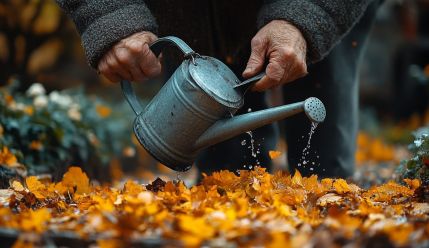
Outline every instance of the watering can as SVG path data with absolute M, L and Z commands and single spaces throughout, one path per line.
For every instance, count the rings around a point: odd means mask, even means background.
M 308 118 L 313 122 L 321 122 L 325 119 L 326 113 L 323 103 L 319 99 L 312 97 L 300 102 L 259 111 L 233 116 L 243 105 L 245 93 L 251 84 L 262 78 L 262 74 L 242 82 L 235 75 L 225 64 L 214 58 L 197 54 L 183 41 L 177 37 L 167 36 L 159 39 L 149 47 L 157 57 L 166 45 L 174 45 L 185 55 L 181 64 L 148 105 L 143 109 L 138 100 L 129 81 L 121 81 L 122 92 L 136 115 L 134 123 L 134 132 L 138 140 L 149 153 L 161 163 L 176 171 L 185 171 L 190 169 L 199 152 L 205 148 L 233 137 L 240 134 L 304 111 Z

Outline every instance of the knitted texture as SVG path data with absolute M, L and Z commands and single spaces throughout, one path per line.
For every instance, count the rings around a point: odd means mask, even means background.
M 73 20 L 82 39 L 82 43 L 88 62 L 93 68 L 97 68 L 98 63 L 105 52 L 118 41 L 136 32 L 143 31 L 150 31 L 156 33 L 157 26 L 154 18 L 142 0 L 93 0 L 89 1 L 79 0 L 56 0 L 59 5 Z
M 257 19 L 258 28 L 262 27 L 272 20 L 280 19 L 288 21 L 295 25 L 302 33 L 307 41 L 308 53 L 308 62 L 317 62 L 326 56 L 330 51 L 355 25 L 373 0 L 265 0 Z M 118 41 L 136 32 L 145 30 L 157 33 L 157 25 L 153 16 L 143 0 L 57 0 L 58 4 L 63 8 L 74 21 L 82 38 L 82 42 L 89 64 L 96 69 L 99 60 L 108 49 Z M 204 0 L 209 6 L 210 0 Z
M 307 42 L 308 52 L 308 58 L 309 62 L 317 62 L 326 56 L 329 52 L 353 27 L 360 19 L 369 5 L 373 0 L 288 0 L 267 0 L 259 13 L 258 22 L 258 27 L 260 28 L 273 20 L 280 19 L 285 20 L 293 24 L 301 31 Z

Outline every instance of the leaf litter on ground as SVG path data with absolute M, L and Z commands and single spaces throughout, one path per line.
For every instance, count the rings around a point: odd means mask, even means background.
M 62 181 L 54 183 L 31 176 L 22 181 L 12 180 L 9 189 L 0 190 L 0 228 L 18 230 L 21 234 L 15 243 L 15 247 L 27 247 L 33 242 L 27 234 L 72 233 L 82 240 L 95 236 L 93 247 L 123 247 L 138 240 L 147 238 L 172 241 L 182 246 L 193 247 L 204 245 L 211 247 L 261 246 L 274 247 L 312 247 L 317 244 L 326 247 L 350 245 L 354 247 L 364 247 L 378 242 L 384 246 L 399 247 L 413 246 L 422 247 L 429 245 L 429 204 L 415 194 L 422 186 L 419 180 L 404 180 L 404 184 L 392 182 L 364 189 L 343 179 L 318 179 L 316 175 L 304 178 L 297 170 L 293 176 L 285 172 L 270 174 L 260 167 L 250 171 L 244 170 L 238 175 L 228 171 L 221 171 L 205 176 L 199 185 L 188 187 L 181 181 L 170 182 L 159 179 L 148 185 L 142 185 L 129 179 L 122 187 L 104 186 L 93 186 L 84 172 L 79 167 L 70 167 L 63 177 Z

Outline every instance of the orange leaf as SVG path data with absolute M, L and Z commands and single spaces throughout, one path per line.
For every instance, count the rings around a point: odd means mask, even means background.
M 11 186 L 13 190 L 18 191 L 18 192 L 25 191 L 25 189 L 21 182 L 14 180 L 16 181 L 13 181 Z
M 27 187 L 31 193 L 32 193 L 39 199 L 45 199 L 47 195 L 46 186 L 39 181 L 36 176 L 31 176 L 26 178 L 26 183 Z
M 420 187 L 421 183 L 422 182 L 418 179 L 404 179 L 404 182 L 412 189 L 416 189 Z
M 21 228 L 26 231 L 34 231 L 38 233 L 40 233 L 44 231 L 47 227 L 46 222 L 50 221 L 51 215 L 47 208 L 42 208 L 34 211 L 30 210 L 29 214 L 22 220 L 21 224 Z
M 103 118 L 105 118 L 109 116 L 110 116 L 111 112 L 112 112 L 110 108 L 106 106 L 102 105 L 96 105 L 96 111 L 99 116 Z
M 9 149 L 7 147 L 3 147 L 3 148 L 0 152 L 0 164 L 3 164 L 8 166 L 12 166 L 16 164 L 17 163 L 17 159 L 15 155 L 11 153 Z
M 276 159 L 280 157 L 282 153 L 279 151 L 270 150 L 269 153 L 269 157 L 272 159 Z
M 343 179 L 336 179 L 333 184 L 333 186 L 338 194 L 343 194 L 351 191 L 349 186 L 345 180 Z
M 67 187 L 72 188 L 76 187 L 76 189 L 75 193 L 80 194 L 89 193 L 90 191 L 89 179 L 85 173 L 78 167 L 70 167 L 63 177 L 62 184 Z
M 292 178 L 292 186 L 297 185 L 302 186 L 302 177 L 299 171 L 297 170 L 295 170 L 295 173 L 293 177 Z

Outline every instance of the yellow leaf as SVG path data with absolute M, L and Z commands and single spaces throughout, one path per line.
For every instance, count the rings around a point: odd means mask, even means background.
M 109 116 L 110 116 L 111 112 L 111 109 L 109 107 L 102 105 L 96 105 L 96 111 L 100 117 L 105 118 Z
M 48 68 L 54 64 L 57 60 L 63 47 L 61 40 L 57 39 L 51 39 L 46 42 L 31 53 L 27 67 L 28 73 L 32 74 L 36 74 L 41 71 Z
M 292 179 L 292 186 L 297 185 L 302 186 L 302 177 L 299 171 L 297 170 L 295 170 L 295 173 Z
M 279 151 L 270 150 L 269 153 L 269 157 L 272 159 L 276 159 L 280 157 L 282 153 Z
M 43 144 L 39 141 L 38 141 L 35 140 L 31 142 L 29 146 L 30 149 L 32 150 L 36 150 L 40 151 L 43 147 Z
M 420 187 L 421 183 L 422 182 L 418 179 L 404 179 L 404 182 L 412 189 L 416 189 Z
M 70 167 L 63 177 L 62 184 L 67 187 L 72 188 L 76 187 L 76 189 L 75 193 L 80 194 L 89 193 L 90 191 L 89 179 L 85 173 L 78 167 Z
M 138 195 L 140 192 L 145 191 L 145 187 L 139 184 L 134 181 L 130 180 L 128 180 L 124 185 L 123 191 L 128 194 L 133 195 Z
M 17 159 L 15 155 L 11 153 L 8 147 L 4 146 L 2 150 L 0 152 L 0 164 L 3 164 L 8 166 L 12 166 L 16 164 L 17 164 Z
M 33 32 L 37 34 L 46 34 L 55 31 L 60 23 L 61 13 L 58 7 L 54 2 L 49 1 L 44 4 L 43 5 L 40 13 L 37 17 L 34 23 L 33 28 Z
M 47 208 L 40 208 L 42 209 L 34 210 L 36 211 L 30 210 L 28 215 L 22 220 L 21 225 L 22 230 L 27 231 L 34 231 L 38 233 L 40 233 L 46 230 L 47 228 L 46 222 L 50 221 L 51 215 Z
M 347 193 L 351 191 L 349 186 L 345 180 L 343 179 L 337 179 L 333 182 L 333 186 L 335 190 L 338 194 L 342 194 Z
M 329 205 L 327 204 L 336 203 L 340 203 L 340 202 L 342 199 L 342 197 L 333 193 L 329 193 L 321 197 L 317 200 L 316 204 L 323 207 Z
M 15 180 L 14 182 L 13 180 L 11 187 L 16 191 L 20 192 L 25 190 L 24 186 L 21 183 L 21 182 Z
M 47 195 L 47 191 L 46 186 L 39 181 L 36 176 L 31 176 L 26 178 L 26 183 L 27 187 L 31 193 L 32 193 L 39 199 L 45 199 Z
M 122 243 L 118 240 L 97 240 L 97 244 L 99 248 L 117 248 L 124 247 Z
M 215 231 L 212 226 L 209 225 L 204 218 L 196 217 L 186 215 L 182 215 L 178 217 L 180 229 L 202 239 L 207 239 L 212 237 L 215 233 Z

